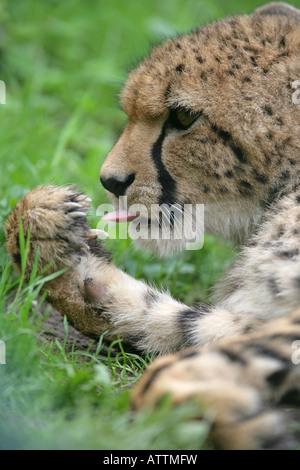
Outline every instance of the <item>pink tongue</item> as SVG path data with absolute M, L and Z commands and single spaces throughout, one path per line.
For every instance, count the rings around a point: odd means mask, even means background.
M 120 223 L 121 222 L 128 222 L 133 220 L 137 218 L 139 216 L 128 213 L 128 211 L 115 211 L 117 212 L 113 212 L 105 214 L 102 218 L 102 220 L 107 221 L 112 221 Z

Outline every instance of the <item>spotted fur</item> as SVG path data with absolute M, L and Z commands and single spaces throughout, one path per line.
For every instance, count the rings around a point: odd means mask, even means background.
M 52 270 L 68 267 L 68 271 L 47 284 L 48 299 L 80 332 L 97 338 L 106 330 L 111 340 L 119 336 L 142 351 L 168 355 L 154 362 L 133 392 L 133 407 L 137 409 L 155 404 L 161 395 L 169 393 L 175 403 L 192 399 L 203 403 L 214 412 L 212 436 L 216 444 L 223 448 L 288 448 L 296 445 L 291 428 L 292 416 L 279 408 L 283 406 L 298 406 L 300 393 L 299 367 L 292 360 L 295 342 L 300 341 L 300 181 L 300 106 L 293 102 L 293 83 L 300 79 L 300 12 L 289 5 L 272 3 L 247 16 L 229 18 L 198 29 L 190 34 L 171 39 L 158 47 L 131 73 L 121 95 L 121 103 L 129 121 L 122 135 L 108 156 L 101 170 L 101 180 L 115 204 L 121 195 L 127 195 L 129 205 L 141 203 L 150 209 L 150 204 L 205 204 L 205 230 L 232 240 L 241 249 L 238 258 L 217 286 L 210 305 L 186 306 L 170 296 L 134 279 L 115 267 L 105 249 L 89 232 L 86 217 L 87 199 L 74 188 L 39 187 L 28 194 L 18 203 L 7 223 L 7 247 L 17 268 L 21 268 L 19 241 L 19 218 L 23 221 L 25 237 L 30 227 L 30 245 L 27 267 L 29 276 L 35 255 L 39 250 L 39 270 L 52 262 Z M 177 241 L 143 240 L 144 249 L 157 250 L 165 254 L 182 247 Z M 178 113 L 182 113 L 189 121 L 180 121 Z

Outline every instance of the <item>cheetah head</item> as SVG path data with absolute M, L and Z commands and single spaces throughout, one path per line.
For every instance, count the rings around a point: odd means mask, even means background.
M 113 203 L 117 206 L 120 196 L 126 196 L 128 207 L 134 204 L 143 204 L 151 214 L 151 205 L 177 205 L 179 213 L 188 205 L 204 204 L 205 232 L 212 232 L 240 243 L 251 234 L 266 207 L 295 182 L 299 173 L 300 147 L 300 107 L 292 103 L 292 83 L 300 77 L 300 35 L 299 22 L 289 16 L 252 14 L 223 20 L 196 30 L 190 34 L 168 40 L 163 45 L 154 48 L 150 55 L 130 74 L 121 95 L 121 105 L 128 118 L 128 123 L 123 133 L 107 157 L 101 169 L 101 181 Z M 140 241 L 144 247 L 165 252 L 184 247 L 187 240 L 152 240 L 148 238 Z

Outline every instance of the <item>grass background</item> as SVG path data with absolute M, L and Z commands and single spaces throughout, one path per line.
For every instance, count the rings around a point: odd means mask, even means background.
M 214 0 L 149 0 L 71 1 L 1 0 L 0 5 L 0 79 L 6 83 L 6 105 L 0 105 L 1 132 L 0 137 L 0 339 L 6 343 L 6 365 L 0 365 L 0 449 L 187 449 L 204 448 L 209 424 L 186 420 L 193 410 L 187 406 L 171 410 L 166 403 L 155 411 L 133 415 L 129 404 L 130 388 L 140 375 L 149 359 L 122 352 L 116 357 L 101 353 L 101 340 L 96 354 L 89 351 L 67 351 L 65 342 L 44 342 L 41 337 L 42 321 L 37 314 L 40 303 L 33 309 L 31 301 L 39 300 L 41 278 L 33 279 L 29 286 L 16 276 L 6 252 L 3 225 L 8 213 L 23 194 L 39 184 L 81 184 L 94 200 L 89 222 L 95 226 L 95 208 L 107 200 L 99 182 L 99 169 L 106 155 L 117 139 L 127 119 L 118 106 L 117 97 L 128 72 L 148 53 L 151 44 L 159 43 L 165 38 L 228 15 L 249 12 L 264 2 L 260 1 Z M 108 242 L 116 263 L 132 275 L 166 287 L 181 300 L 188 303 L 205 300 L 212 285 L 233 256 L 232 246 L 210 237 L 206 237 L 204 248 L 198 252 L 186 252 L 169 260 L 162 260 L 133 250 L 127 240 L 112 240 Z M 68 336 L 68 326 L 65 321 L 62 326 Z M 294 5 L 300 7 L 300 2 L 295 0 Z M 11 294 L 17 295 L 13 303 Z

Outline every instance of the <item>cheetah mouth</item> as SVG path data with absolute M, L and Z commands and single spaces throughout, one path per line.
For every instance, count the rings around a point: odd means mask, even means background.
M 110 212 L 104 215 L 102 218 L 103 221 L 112 222 L 122 223 L 126 222 L 130 222 L 136 219 L 138 216 L 137 214 L 133 214 L 128 211 L 117 211 L 113 212 Z
M 144 226 L 149 228 L 153 226 L 161 228 L 165 225 L 169 226 L 171 229 L 174 228 L 175 222 L 174 216 L 169 215 L 168 220 L 164 217 L 162 213 L 159 214 L 158 218 L 148 217 L 140 213 L 133 214 L 128 211 L 113 211 L 115 212 L 110 212 L 102 216 L 101 220 L 107 222 L 124 223 L 131 222 L 139 218 L 139 223 L 144 225 Z

